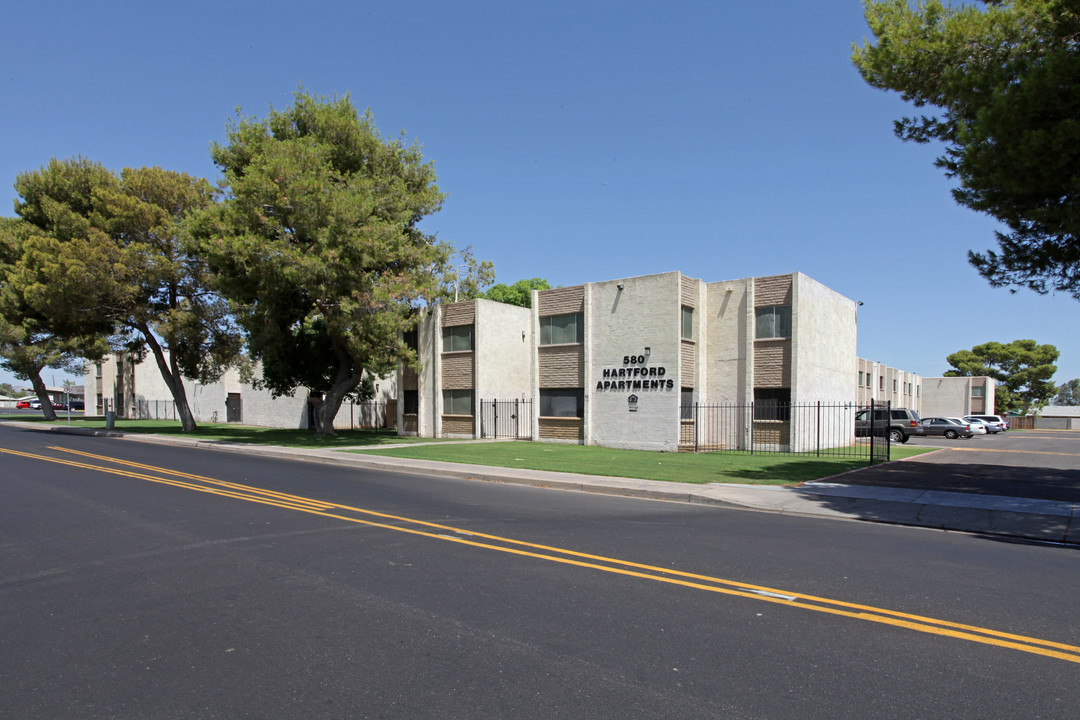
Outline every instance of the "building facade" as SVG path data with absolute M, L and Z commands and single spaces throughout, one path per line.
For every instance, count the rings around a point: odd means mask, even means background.
M 856 363 L 855 303 L 800 273 L 710 283 L 673 272 L 533 292 L 532 309 L 516 308 L 480 299 L 435 307 L 421 319 L 415 343 L 421 371 L 402 370 L 400 432 L 435 437 L 483 436 L 485 402 L 526 402 L 532 409 L 528 422 L 519 424 L 518 436 L 546 441 L 670 451 L 693 443 L 704 429 L 701 417 L 687 417 L 686 408 L 695 405 L 735 405 L 748 408 L 741 422 L 760 439 L 772 432 L 776 446 L 792 447 L 800 444 L 800 431 L 790 419 L 759 412 L 762 407 L 821 402 L 854 404 Z M 750 415 L 751 402 L 759 408 L 758 417 Z
M 920 413 L 925 416 L 955 416 L 995 414 L 995 380 L 990 377 L 980 377 L 928 377 L 922 379 L 925 395 Z
M 183 379 L 188 404 L 195 420 L 200 423 L 231 422 L 270 428 L 314 428 L 311 413 L 319 400 L 303 390 L 291 395 L 275 397 L 267 390 L 257 389 L 249 382 L 245 382 L 237 370 L 231 369 L 218 381 L 209 384 Z M 117 418 L 167 420 L 178 420 L 172 396 L 152 356 L 138 363 L 126 352 L 111 355 L 96 363 L 87 363 L 84 377 L 85 399 L 85 417 L 104 416 L 113 411 Z M 360 427 L 394 427 L 398 391 L 395 377 L 372 379 L 376 396 L 371 403 L 344 403 L 335 420 L 335 429 L 345 429 Z
M 857 399 L 860 405 L 889 402 L 894 407 L 911 409 L 922 415 L 923 391 L 923 378 L 913 373 L 890 367 L 881 363 L 858 358 Z

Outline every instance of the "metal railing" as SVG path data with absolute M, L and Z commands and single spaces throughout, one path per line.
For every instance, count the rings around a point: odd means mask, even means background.
M 505 400 L 486 400 L 480 399 L 481 427 L 480 438 L 498 439 L 502 438 L 528 440 L 532 440 L 532 401 L 523 399 Z
M 704 404 L 682 405 L 680 416 L 680 450 L 695 452 L 729 452 L 753 454 L 792 454 L 866 459 L 871 463 L 888 460 L 890 455 L 888 431 L 888 405 L 884 405 L 884 420 L 880 418 L 882 406 L 863 407 L 851 402 L 835 403 L 819 402 L 800 404 L 766 401 L 757 403 L 708 405 Z M 857 414 L 869 421 L 869 425 L 857 424 Z

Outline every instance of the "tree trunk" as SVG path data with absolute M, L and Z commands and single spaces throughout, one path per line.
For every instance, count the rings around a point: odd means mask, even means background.
M 338 351 L 338 367 L 333 386 L 324 395 L 323 402 L 315 414 L 316 424 L 316 435 L 321 436 L 337 436 L 333 424 L 334 420 L 346 396 L 360 384 L 363 374 L 363 369 L 358 367 L 344 351 Z
M 193 432 L 197 430 L 197 426 L 187 400 L 186 393 L 176 360 L 171 353 L 169 360 L 165 359 L 164 350 L 150 331 L 148 326 L 144 324 L 136 327 L 143 335 L 151 349 L 160 372 L 173 398 L 177 414 L 180 418 L 183 432 Z
M 53 421 L 57 420 L 57 416 L 52 406 L 52 400 L 48 393 L 47 388 L 40 376 L 40 369 L 27 374 L 37 397 L 40 401 L 44 419 L 49 421 Z

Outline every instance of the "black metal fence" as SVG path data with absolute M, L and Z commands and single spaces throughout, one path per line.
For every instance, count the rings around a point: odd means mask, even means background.
M 502 438 L 528 440 L 532 440 L 532 401 L 520 399 L 508 400 L 484 400 L 480 399 L 481 419 L 481 438 L 498 439 Z
M 699 404 L 685 405 L 681 407 L 680 450 L 695 452 L 731 452 L 753 454 L 796 454 L 834 457 L 865 458 L 870 463 L 888 460 L 890 455 L 888 431 L 888 405 L 878 407 L 878 411 L 852 403 L 832 403 L 820 402 L 800 404 L 766 401 L 756 403 L 712 405 Z M 884 407 L 884 428 L 881 419 L 874 421 Z M 868 426 L 856 420 L 857 416 L 869 422 Z

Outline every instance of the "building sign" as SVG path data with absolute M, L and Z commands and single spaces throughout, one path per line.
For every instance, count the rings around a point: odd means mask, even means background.
M 602 368 L 600 377 L 597 382 L 595 390 L 600 391 L 628 391 L 673 390 L 675 386 L 674 380 L 666 377 L 667 371 L 666 366 L 646 366 L 647 357 L 643 355 L 628 355 L 623 357 L 623 366 Z

